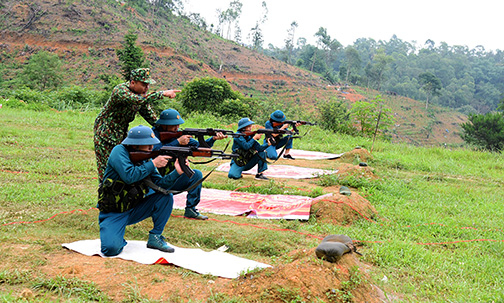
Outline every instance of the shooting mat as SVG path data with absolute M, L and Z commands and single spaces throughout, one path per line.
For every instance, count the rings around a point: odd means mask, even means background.
M 268 165 L 268 169 L 263 173 L 266 177 L 271 178 L 283 178 L 300 179 L 315 178 L 320 175 L 329 174 L 333 174 L 338 172 L 338 170 L 326 170 L 310 168 L 293 166 L 289 165 Z M 228 172 L 230 168 L 230 162 L 224 163 L 217 167 L 216 171 Z M 257 165 L 251 169 L 243 172 L 245 174 L 253 175 L 257 174 Z
M 175 253 L 168 253 L 153 249 L 146 248 L 146 241 L 127 240 L 128 243 L 120 254 L 111 258 L 118 258 L 144 264 L 170 264 L 191 270 L 201 274 L 209 274 L 225 278 L 235 278 L 239 277 L 240 273 L 257 268 L 262 268 L 271 267 L 270 265 L 239 257 L 217 250 L 206 252 L 200 249 L 186 248 L 182 248 L 171 245 L 175 249 Z M 101 244 L 98 238 L 93 240 L 84 240 L 62 244 L 63 247 L 88 256 L 93 256 L 95 255 L 107 258 L 101 253 L 100 248 Z
M 337 154 L 326 153 L 322 152 L 310 151 L 291 149 L 290 151 L 290 155 L 296 159 L 317 160 L 331 160 L 341 158 L 341 156 L 345 153 Z
M 251 217 L 262 219 L 288 219 L 309 220 L 311 206 L 314 202 L 332 195 L 332 193 L 314 198 L 304 196 L 288 195 L 268 195 L 252 193 L 230 191 L 202 188 L 201 199 L 197 207 L 200 212 L 237 216 L 244 215 Z M 186 199 L 187 193 L 185 192 L 174 196 L 174 209 L 184 209 L 186 204 Z

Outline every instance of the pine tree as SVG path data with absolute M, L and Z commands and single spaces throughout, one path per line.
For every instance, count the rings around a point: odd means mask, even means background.
M 117 49 L 116 53 L 119 58 L 121 66 L 121 73 L 125 80 L 129 81 L 131 71 L 135 69 L 143 67 L 148 67 L 144 64 L 146 63 L 145 55 L 143 51 L 140 47 L 136 45 L 137 35 L 130 32 L 131 33 L 126 34 L 124 42 L 122 44 L 124 48 L 122 49 Z

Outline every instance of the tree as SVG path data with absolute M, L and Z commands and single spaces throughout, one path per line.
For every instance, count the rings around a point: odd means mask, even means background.
M 121 49 L 116 49 L 116 53 L 119 59 L 121 67 L 121 74 L 127 82 L 130 78 L 130 74 L 132 70 L 143 67 L 147 67 L 144 53 L 142 49 L 136 45 L 137 35 L 130 32 L 124 36 L 124 41 L 122 42 L 123 48 Z
M 345 57 L 347 62 L 346 77 L 346 82 L 350 82 L 348 81 L 351 80 L 351 74 L 353 73 L 357 74 L 360 72 L 361 66 L 361 62 L 362 62 L 359 54 L 357 50 L 350 46 L 346 48 L 345 53 Z
M 336 54 L 341 47 L 342 46 L 340 42 L 339 42 L 335 39 L 331 39 L 330 35 L 328 35 L 327 30 L 326 28 L 322 27 L 321 26 L 315 35 L 318 39 L 317 41 L 317 45 L 322 48 L 325 53 L 325 62 L 327 66 L 331 66 L 333 64 L 331 64 L 333 60 L 333 55 Z
M 61 62 L 59 58 L 56 54 L 52 54 L 46 51 L 42 51 L 33 55 L 29 58 L 28 63 L 24 66 L 21 77 L 27 86 L 33 89 L 37 89 L 44 90 L 50 88 L 56 88 L 60 86 L 63 78 L 61 72 Z
M 258 22 L 257 22 L 255 26 L 256 27 L 251 28 L 251 33 L 248 35 L 251 37 L 253 49 L 255 50 L 259 50 L 262 49 L 262 45 L 264 41 L 262 31 Z
M 351 117 L 356 120 L 357 120 L 361 127 L 361 134 L 369 136 L 376 136 L 377 132 L 385 130 L 393 124 L 395 120 L 391 112 L 391 110 L 384 105 L 384 101 L 379 94 L 374 99 L 368 102 L 366 101 L 358 101 L 353 104 L 351 111 Z
M 468 122 L 461 124 L 464 132 L 461 136 L 464 141 L 470 144 L 474 144 L 480 148 L 492 151 L 501 152 L 504 147 L 504 116 L 502 113 L 492 112 L 483 115 L 481 114 L 471 114 L 468 118 Z
M 252 29 L 251 27 L 251 31 L 248 35 L 252 42 L 253 48 L 253 49 L 258 50 L 262 49 L 262 45 L 264 41 L 262 31 L 260 26 L 267 20 L 268 9 L 265 1 L 263 1 L 261 5 L 262 5 L 263 10 L 263 14 L 260 19 L 256 22 L 256 24 Z
M 426 103 L 426 109 L 428 108 L 429 98 L 432 96 L 439 96 L 440 94 L 439 90 L 441 90 L 441 82 L 436 76 L 429 72 L 426 72 L 419 75 L 419 79 L 421 84 L 422 84 L 422 89 L 426 92 L 427 96 Z
M 234 0 L 229 4 L 229 8 L 224 11 L 220 12 L 219 19 L 219 23 L 223 24 L 227 23 L 227 30 L 226 39 L 230 39 L 231 35 L 231 32 L 232 24 L 238 20 L 241 14 L 241 12 L 243 4 L 238 0 Z M 223 32 L 222 32 L 221 36 L 223 36 Z M 221 29 L 223 30 L 223 26 Z
M 373 57 L 372 61 L 366 67 L 366 72 L 368 79 L 374 83 L 377 90 L 381 90 L 381 86 L 385 78 L 385 72 L 387 69 L 389 64 L 395 60 L 390 56 L 386 55 L 384 49 L 378 49 L 377 53 Z
M 298 23 L 295 21 L 293 21 L 290 26 L 288 33 L 287 39 L 285 41 L 285 47 L 288 52 L 287 59 L 287 63 L 289 64 L 293 63 L 291 61 L 292 52 L 294 47 L 295 31 L 298 26 Z

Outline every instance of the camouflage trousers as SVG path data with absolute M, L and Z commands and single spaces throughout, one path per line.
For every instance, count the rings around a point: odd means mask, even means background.
M 112 150 L 117 144 L 114 144 L 107 141 L 99 138 L 95 135 L 94 140 L 95 154 L 96 158 L 98 173 L 98 178 L 100 183 L 102 182 L 107 165 L 107 162 L 109 157 Z

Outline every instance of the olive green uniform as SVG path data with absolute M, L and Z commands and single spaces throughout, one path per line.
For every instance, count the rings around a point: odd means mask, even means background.
M 156 114 L 150 105 L 155 101 L 163 98 L 163 91 L 153 92 L 144 96 L 137 94 L 130 90 L 129 83 L 124 83 L 116 86 L 113 90 L 111 96 L 97 117 L 94 124 L 94 141 L 99 180 L 101 183 L 106 167 L 108 158 L 112 149 L 126 138 L 130 121 L 131 123 L 134 119 L 138 112 L 149 124 L 154 125 L 157 120 Z

